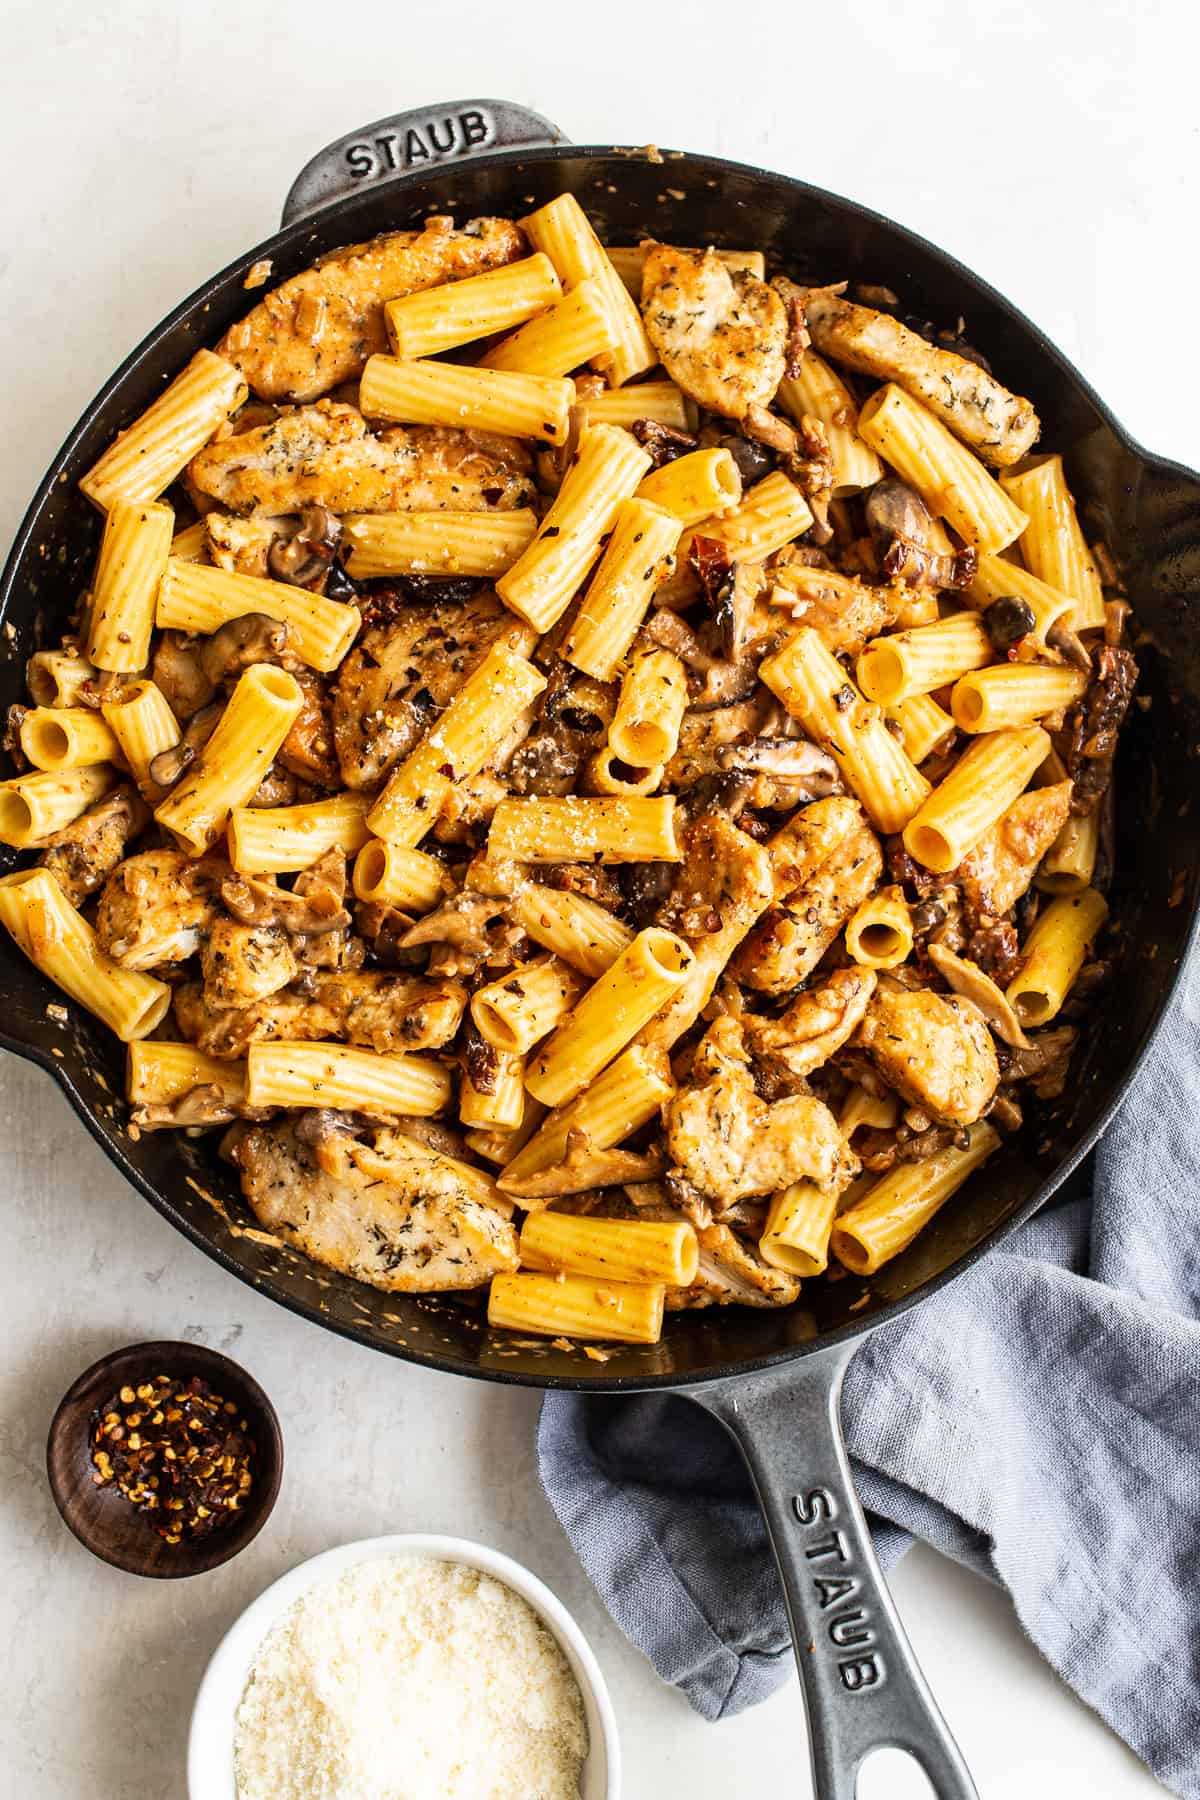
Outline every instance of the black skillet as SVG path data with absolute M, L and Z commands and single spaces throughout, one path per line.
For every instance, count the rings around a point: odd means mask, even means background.
M 874 1560 L 841 1442 L 838 1418 L 842 1372 L 863 1334 L 944 1285 L 1037 1209 L 1078 1165 L 1120 1103 L 1176 983 L 1196 924 L 1200 825 L 1191 804 L 1200 726 L 1200 642 L 1187 631 L 1191 602 L 1200 589 L 1200 478 L 1135 446 L 1064 357 L 1003 298 L 935 247 L 861 207 L 779 175 L 694 154 L 566 145 L 551 125 L 521 108 L 485 101 L 444 105 L 382 121 L 333 145 L 308 164 L 288 196 L 282 230 L 209 281 L 148 336 L 89 407 L 53 463 L 20 529 L 0 587 L 0 702 L 22 699 L 24 657 L 56 637 L 86 584 L 98 541 L 98 520 L 74 485 L 117 431 L 137 416 L 199 345 L 209 345 L 253 303 L 242 283 L 252 263 L 269 256 L 275 284 L 330 248 L 417 223 L 430 212 L 519 214 L 570 189 L 611 243 L 631 243 L 648 234 L 679 243 L 763 248 L 772 267 L 802 279 L 845 277 L 893 286 L 910 312 L 951 326 L 959 317 L 1007 384 L 1035 398 L 1046 444 L 1064 451 L 1073 488 L 1090 506 L 1090 528 L 1122 557 L 1146 642 L 1140 651 L 1147 709 L 1134 708 L 1118 769 L 1119 857 L 1111 896 L 1123 950 L 1112 992 L 1076 1057 L 1069 1092 L 952 1201 L 910 1249 L 873 1279 L 810 1284 L 802 1307 L 774 1313 L 735 1309 L 672 1316 L 660 1346 L 619 1348 L 605 1364 L 492 1336 L 477 1307 L 376 1293 L 253 1237 L 234 1182 L 206 1144 L 125 1133 L 120 1046 L 74 1006 L 64 1022 L 46 1011 L 58 996 L 3 936 L 4 1005 L 0 1042 L 50 1071 L 107 1155 L 167 1219 L 231 1272 L 313 1322 L 427 1367 L 489 1380 L 600 1392 L 672 1388 L 710 1410 L 738 1440 L 756 1484 L 780 1569 L 803 1680 L 819 1800 L 851 1800 L 861 1760 L 878 1745 L 898 1745 L 923 1764 L 941 1800 L 962 1800 L 976 1791 L 913 1660 Z M 812 1578 L 834 1565 L 856 1585 L 824 1612 Z

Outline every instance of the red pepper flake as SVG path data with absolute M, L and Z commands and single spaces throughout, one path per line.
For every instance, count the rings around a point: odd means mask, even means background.
M 151 1515 L 154 1528 L 168 1544 L 199 1540 L 230 1522 L 242 1509 L 253 1484 L 256 1446 L 236 1405 L 212 1390 L 200 1376 L 178 1382 L 162 1374 L 145 1383 L 123 1386 L 93 1417 L 91 1432 L 94 1485 L 115 1487 L 126 1501 Z

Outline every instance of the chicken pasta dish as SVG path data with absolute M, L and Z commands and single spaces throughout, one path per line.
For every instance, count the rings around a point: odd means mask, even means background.
M 810 1277 L 870 1276 L 905 1249 L 1037 1102 L 1062 1093 L 1081 1014 L 1104 980 L 1113 752 L 1137 679 L 1120 571 L 1079 510 L 1030 400 L 1009 391 L 963 335 L 909 316 L 889 289 L 795 284 L 754 249 L 602 244 L 575 198 L 565 194 L 520 220 L 440 218 L 331 253 L 265 295 L 111 444 L 80 485 L 104 519 L 97 563 L 68 637 L 35 653 L 4 741 L 16 772 L 0 784 L 0 841 L 30 855 L 0 881 L 0 921 L 30 960 L 128 1045 L 128 1132 L 216 1130 L 259 1229 L 324 1266 L 385 1291 L 485 1294 L 491 1326 L 570 1340 L 655 1343 L 673 1308 L 791 1305 Z

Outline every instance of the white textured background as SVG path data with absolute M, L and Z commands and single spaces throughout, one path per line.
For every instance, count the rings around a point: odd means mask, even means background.
M 7 432 L 0 468 L 0 533 L 7 539 L 52 452 L 95 389 L 143 332 L 208 274 L 272 229 L 290 179 L 322 142 L 400 107 L 481 94 L 522 99 L 580 141 L 655 142 L 760 162 L 860 199 L 934 238 L 1009 294 L 1065 348 L 1144 444 L 1195 464 L 1200 365 L 1191 350 L 1200 198 L 1191 7 L 1163 3 L 870 0 L 824 9 L 762 0 L 491 6 L 459 0 L 174 4 L 1 0 L 0 141 L 5 196 L 0 245 L 0 384 Z M 208 1654 L 245 1602 L 298 1559 L 353 1536 L 414 1528 L 474 1535 L 520 1557 L 550 1582 L 584 1622 L 610 1679 L 625 1741 L 628 1800 L 808 1791 L 800 1704 L 794 1687 L 751 1715 L 714 1727 L 699 1722 L 609 1625 L 537 1489 L 531 1456 L 535 1398 L 413 1371 L 302 1324 L 219 1272 L 126 1189 L 42 1074 L 9 1062 L 0 1073 L 0 1151 L 5 1212 L 0 1274 L 0 1790 L 23 1800 L 183 1800 L 182 1756 L 191 1697 Z M 232 1351 L 262 1380 L 280 1409 L 289 1452 L 284 1490 L 268 1531 L 231 1567 L 190 1583 L 143 1584 L 92 1561 L 61 1528 L 42 1478 L 43 1437 L 56 1398 L 87 1361 L 124 1341 L 186 1336 Z M 1162 1791 L 1036 1658 L 1001 1595 L 921 1551 L 895 1577 L 895 1593 L 927 1672 L 987 1799 L 1132 1800 Z M 905 1771 L 878 1769 L 861 1784 L 870 1800 L 906 1800 L 927 1790 Z

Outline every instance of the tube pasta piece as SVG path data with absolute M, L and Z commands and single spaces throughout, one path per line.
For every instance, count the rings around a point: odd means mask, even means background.
M 37 651 L 31 656 L 26 666 L 26 681 L 30 696 L 37 705 L 58 708 L 70 707 L 78 702 L 81 689 L 94 682 L 97 672 L 94 667 L 77 649 Z
M 546 687 L 546 680 L 526 658 L 499 643 L 487 654 L 413 752 L 391 776 L 381 797 L 376 801 L 367 818 L 368 829 L 377 836 L 408 848 L 415 847 L 436 821 L 441 808 L 456 785 L 476 776 L 493 750 L 501 743 L 517 718 Z
M 659 764 L 649 766 L 629 764 L 620 759 L 610 742 L 592 755 L 585 767 L 583 784 L 589 793 L 604 797 L 651 797 L 660 786 L 663 778 L 664 766 Z
M 100 949 L 91 926 L 67 900 L 48 869 L 21 869 L 0 879 L 0 921 L 29 960 L 56 985 L 104 1023 L 123 1043 L 145 1036 L 161 1022 L 171 1004 L 172 988 L 152 976 L 122 969 Z
M 117 772 L 107 764 L 29 774 L 0 783 L 0 841 L 20 849 L 34 847 L 75 820 L 104 795 L 117 779 Z
M 1020 536 L 1028 523 L 1027 516 L 970 451 L 963 446 L 935 416 L 894 383 L 877 390 L 864 405 L 859 416 L 859 433 L 919 494 L 931 511 L 946 520 L 966 543 L 975 547 L 982 556 L 1002 549 Z
M 473 276 L 391 300 L 384 304 L 385 323 L 392 348 L 397 358 L 410 359 L 430 356 L 524 324 L 562 296 L 562 287 L 552 263 L 543 253 L 536 253 L 528 258 Z
M 634 939 L 633 930 L 604 908 L 586 896 L 568 890 L 560 891 L 532 882 L 523 886 L 510 906 L 512 918 L 536 942 L 591 979 L 601 976 Z
M 504 1169 L 511 1163 L 530 1140 L 546 1116 L 548 1110 L 533 1098 L 523 1086 L 524 1071 L 522 1065 L 522 1093 L 523 1105 L 519 1124 L 511 1129 L 494 1126 L 476 1128 L 465 1134 L 465 1142 L 472 1151 Z
M 453 890 L 445 864 L 424 852 L 371 837 L 363 844 L 354 863 L 353 890 L 357 898 L 365 902 L 382 902 L 410 914 L 427 913 Z
M 1090 888 L 1057 898 L 1040 914 L 1023 948 L 1024 959 L 1020 972 L 1005 991 L 1022 1027 L 1035 1028 L 1046 1025 L 1057 1016 L 1082 967 L 1089 946 L 1107 917 L 1108 907 L 1103 895 Z
M 476 1026 L 487 1042 L 511 1056 L 522 1056 L 543 1039 L 573 1007 L 585 985 L 576 971 L 553 956 L 536 963 L 524 964 L 477 991 L 471 999 L 471 1014 Z
M 677 517 L 682 526 L 694 525 L 717 514 L 727 513 L 742 500 L 742 480 L 731 453 L 722 447 L 691 452 L 651 472 L 637 489 L 637 498 L 653 503 Z
M 160 798 L 162 790 L 150 775 L 150 766 L 155 757 L 179 743 L 181 736 L 178 720 L 162 692 L 152 680 L 147 679 L 121 688 L 101 705 L 101 713 L 144 798 L 153 801 Z
M 888 721 L 899 726 L 904 750 L 913 764 L 919 766 L 955 729 L 954 719 L 929 694 L 915 694 L 903 700 L 884 707 L 885 715 Z
M 598 1277 L 631 1282 L 662 1282 L 669 1286 L 688 1287 L 696 1277 L 699 1261 L 699 1248 L 694 1227 L 688 1221 L 633 1221 L 587 1217 L 546 1210 L 529 1214 L 522 1227 L 519 1247 L 522 1266 L 532 1270 Z
M 867 698 L 880 703 L 890 704 L 946 686 L 967 672 L 984 667 L 996 653 L 978 614 L 966 611 L 948 616 L 938 622 L 874 640 L 857 658 L 856 673 L 859 687 Z
M 179 475 L 217 429 L 246 398 L 248 390 L 242 374 L 222 357 L 204 348 L 195 354 L 185 369 L 133 425 L 121 434 L 80 482 L 81 491 L 103 512 L 119 500 L 137 503 L 156 499 Z
M 532 1060 L 526 1075 L 526 1088 L 545 1104 L 559 1108 L 575 1098 L 601 1070 L 621 1052 L 687 977 L 695 959 L 689 946 L 681 939 L 655 926 L 644 929 L 591 987 Z
M 806 298 L 806 321 L 817 349 L 855 371 L 895 383 L 928 409 L 988 465 L 1005 469 L 1027 455 L 1039 435 L 1040 421 L 1030 401 L 1007 390 L 982 366 L 945 348 L 932 344 L 891 315 L 849 302 L 826 291 L 815 291 Z
M 639 312 L 575 197 L 565 193 L 520 221 L 531 243 L 550 257 L 566 290 L 571 290 L 586 280 L 595 280 L 602 288 L 616 337 L 616 346 L 593 359 L 594 365 L 607 371 L 613 386 L 620 387 L 655 364 L 657 358 L 647 338 Z
M 312 669 L 328 674 L 337 668 L 351 647 L 363 622 L 358 609 L 277 581 L 232 573 L 203 565 L 180 562 L 170 558 L 159 589 L 155 622 L 158 627 L 211 635 L 225 622 L 257 612 L 291 626 L 295 653 Z
M 156 809 L 155 818 L 191 856 L 203 854 L 224 831 L 233 809 L 246 804 L 256 791 L 303 706 L 303 694 L 295 678 L 273 665 L 257 664 L 242 673 L 216 728 L 196 761 Z
M 1090 814 L 1069 816 L 1058 836 L 1042 860 L 1035 884 L 1040 891 L 1056 895 L 1071 895 L 1081 893 L 1091 885 L 1098 853 L 1100 809 L 1096 808 Z
M 232 809 L 228 825 L 229 860 L 239 873 L 254 874 L 292 872 L 308 868 L 330 849 L 340 848 L 350 856 L 361 849 L 368 837 L 365 815 L 372 801 L 362 793 L 348 791 L 317 802 L 272 808 L 239 806 Z
M 681 853 L 675 837 L 675 796 L 626 799 L 565 797 L 504 800 L 497 807 L 489 830 L 488 853 L 493 860 L 505 858 L 523 862 L 598 861 L 608 863 L 681 860 Z
M 487 1089 L 474 1083 L 465 1057 L 461 1069 L 459 1093 L 459 1118 L 464 1125 L 476 1129 L 516 1131 L 522 1122 L 525 1110 L 524 1057 L 496 1050 L 491 1081 Z
M 965 591 L 965 598 L 984 611 L 997 600 L 1011 596 L 1025 601 L 1033 612 L 1034 622 L 1032 635 L 1042 643 L 1055 622 L 1067 622 L 1075 604 L 1067 593 L 1061 592 L 1019 565 L 1000 556 L 981 556 L 975 576 Z
M 950 1146 L 920 1161 L 898 1165 L 869 1188 L 866 1194 L 836 1220 L 831 1235 L 831 1247 L 836 1259 L 854 1274 L 870 1275 L 903 1251 L 972 1173 L 1000 1144 L 999 1135 L 986 1121 L 969 1126 L 967 1149 Z
M 815 742 L 832 753 L 848 785 L 860 799 L 875 827 L 888 834 L 903 830 L 931 790 L 874 708 L 869 707 L 813 627 L 804 627 L 760 667 L 760 677 Z
M 1074 500 L 1068 488 L 1060 454 L 1034 458 L 1023 468 L 1004 475 L 1000 483 L 1012 501 L 1028 518 L 1018 544 L 1028 569 L 1050 587 L 1071 597 L 1072 609 L 1067 622 L 1076 633 L 1105 626 L 1103 590 L 1096 564 L 1079 523 Z
M 20 747 L 34 768 L 47 772 L 58 772 L 119 759 L 120 749 L 116 738 L 103 717 L 91 708 L 38 708 L 27 711 L 21 722 L 19 732 Z
M 566 442 L 575 390 L 571 381 L 441 362 L 406 361 L 379 354 L 369 357 L 361 380 L 359 402 L 365 416 L 396 423 L 469 428 L 543 440 L 557 446 Z
M 858 407 L 848 387 L 828 363 L 811 349 L 803 353 L 796 375 L 783 377 L 776 398 L 798 425 L 806 415 L 816 420 L 824 427 L 832 464 L 831 498 L 847 498 L 876 484 L 885 474 L 879 456 L 857 435 Z
M 910 909 L 900 886 L 889 886 L 879 890 L 856 908 L 845 929 L 846 948 L 853 959 L 864 967 L 875 969 L 892 969 L 907 960 L 914 944 Z
M 116 499 L 112 502 L 106 520 L 92 587 L 87 655 L 97 669 L 128 673 L 142 671 L 148 665 L 158 589 L 171 549 L 174 515 L 170 507 L 149 501 L 135 502 Z
M 205 562 L 209 560 L 208 546 L 209 540 L 206 519 L 202 517 L 186 528 L 175 533 L 171 541 L 170 555 L 181 561 L 198 562 Z
M 665 1290 L 664 1284 L 634 1284 L 578 1275 L 521 1273 L 495 1275 L 490 1286 L 487 1320 L 491 1326 L 540 1335 L 588 1340 L 656 1344 L 661 1335 Z
M 667 573 L 682 530 L 677 516 L 640 497 L 624 500 L 616 510 L 611 537 L 562 647 L 562 656 L 585 673 L 601 680 L 611 679 L 629 649 L 661 581 Z
M 579 402 L 579 409 L 588 425 L 606 424 L 629 429 L 641 418 L 676 430 L 687 431 L 691 423 L 686 395 L 670 380 L 638 382 L 630 387 L 613 389 Z
M 1049 736 L 1038 725 L 1019 729 L 1005 730 L 977 737 L 944 780 L 925 801 L 903 830 L 904 845 L 912 857 L 934 873 L 950 873 L 1023 791 L 1051 748 Z
M 759 1253 L 767 1263 L 797 1277 L 808 1278 L 822 1273 L 827 1268 L 830 1235 L 838 1208 L 838 1191 L 836 1186 L 822 1188 L 810 1180 L 799 1180 L 775 1195 L 771 1202 L 764 1231 L 758 1242 Z
M 346 1108 L 370 1113 L 433 1116 L 447 1109 L 453 1089 L 448 1071 L 430 1058 L 352 1048 L 341 1043 L 281 1042 L 250 1043 L 247 1056 L 247 1102 L 253 1107 Z
M 536 536 L 514 566 L 496 581 L 496 593 L 507 606 L 541 633 L 558 621 L 599 554 L 603 537 L 613 529 L 621 502 L 630 498 L 652 460 L 628 433 L 608 425 L 590 426 L 581 435 L 577 454 Z
M 809 529 L 814 517 L 798 488 L 784 475 L 777 471 L 767 476 L 746 492 L 738 505 L 685 531 L 680 543 L 680 562 L 684 561 L 694 539 L 698 536 L 715 539 L 726 547 L 730 560 L 745 563 L 761 562 Z
M 215 1087 L 229 1106 L 241 1106 L 245 1099 L 245 1063 L 210 1057 L 189 1043 L 160 1040 L 140 1040 L 130 1043 L 127 1056 L 126 1097 L 134 1105 L 162 1105 L 177 1100 L 198 1086 Z
M 647 246 L 641 244 L 633 246 L 608 246 L 606 252 L 620 278 L 635 300 L 641 300 L 642 278 Z M 765 280 L 765 257 L 762 251 L 717 249 L 715 253 L 730 271 L 750 273 L 760 280 Z
M 601 283 L 591 278 L 582 282 L 482 357 L 480 366 L 547 377 L 562 377 L 592 360 L 617 349 L 618 332 Z
M 510 569 L 532 540 L 538 524 L 535 512 L 526 508 L 495 514 L 436 512 L 407 512 L 349 515 L 342 522 L 349 549 L 345 570 L 353 579 L 372 579 L 396 574 L 448 575 L 490 579 Z
M 667 650 L 657 649 L 635 653 L 622 682 L 617 708 L 608 732 L 608 743 L 619 758 L 634 766 L 651 767 L 669 762 L 675 753 L 688 700 L 687 672 L 680 659 Z
M 973 734 L 1025 726 L 1068 707 L 1081 697 L 1088 685 L 1088 676 L 1071 667 L 1020 663 L 1007 663 L 979 669 L 958 679 L 951 694 L 951 709 L 958 728 Z

